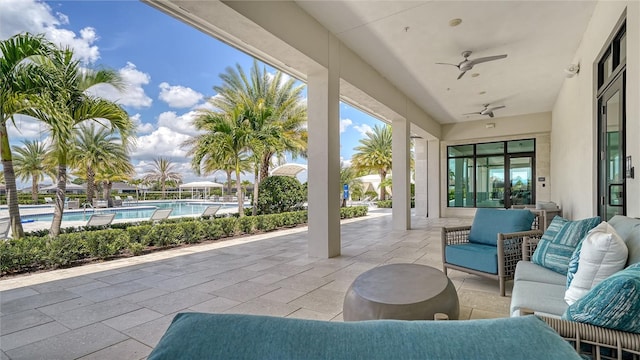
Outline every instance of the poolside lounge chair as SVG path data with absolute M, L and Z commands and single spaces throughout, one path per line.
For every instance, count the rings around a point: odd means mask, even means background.
M 151 221 L 156 222 L 167 219 L 173 210 L 172 208 L 168 209 L 156 209 L 150 218 Z
M 11 223 L 9 218 L 0 220 L 0 240 L 8 239 L 10 230 L 11 230 Z
M 137 200 L 133 197 L 130 195 L 128 195 L 126 201 L 128 203 L 137 203 Z
M 220 205 L 212 205 L 214 206 L 209 206 L 205 209 L 201 215 L 201 217 L 206 217 L 204 216 L 213 217 L 221 207 Z
M 119 196 L 114 196 L 113 205 L 117 207 L 119 207 L 123 206 L 123 201 L 121 197 Z
M 46 197 L 44 198 L 45 204 L 53 204 L 54 202 L 52 198 L 50 197 Z
M 109 226 L 112 222 L 114 219 L 116 215 L 115 213 L 110 213 L 106 214 L 92 214 L 88 221 L 86 225 L 87 227 L 92 226 L 92 227 Z

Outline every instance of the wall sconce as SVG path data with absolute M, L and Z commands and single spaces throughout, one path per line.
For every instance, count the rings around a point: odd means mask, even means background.
M 575 76 L 579 72 L 580 68 L 580 64 L 579 63 L 577 64 L 571 64 L 566 68 L 564 70 L 565 74 L 567 78 L 571 78 Z
M 495 128 L 495 123 L 486 123 L 485 126 L 485 128 L 489 129 L 491 128 Z
M 634 178 L 634 168 L 632 164 L 632 158 L 631 156 L 627 156 L 626 159 L 626 178 Z

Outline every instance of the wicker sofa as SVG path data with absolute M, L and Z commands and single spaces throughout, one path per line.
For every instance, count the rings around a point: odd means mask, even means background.
M 510 309 L 512 317 L 534 313 L 543 317 L 559 334 L 572 342 L 581 352 L 601 354 L 603 348 L 607 348 L 610 358 L 618 359 L 626 358 L 624 354 L 634 354 L 637 358 L 640 354 L 640 334 L 618 331 L 592 325 L 559 319 L 568 308 L 567 304 L 564 299 L 566 288 L 567 277 L 535 264 L 530 261 L 543 232 L 538 230 L 527 233 L 522 244 L 522 261 L 517 264 L 514 276 L 514 284 Z M 640 220 L 624 216 L 615 216 L 608 222 L 626 243 L 628 250 L 627 268 L 633 264 L 640 263 Z

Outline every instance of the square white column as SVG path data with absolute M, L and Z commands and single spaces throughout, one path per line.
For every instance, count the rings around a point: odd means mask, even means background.
M 440 218 L 441 206 L 446 206 L 441 203 L 443 198 L 446 202 L 447 196 L 446 192 L 441 198 L 440 189 L 440 183 L 447 180 L 447 174 L 440 174 L 440 142 L 437 140 L 431 140 L 427 142 L 427 172 L 428 182 L 427 186 L 428 210 L 428 218 Z
M 393 196 L 392 200 L 392 226 L 394 230 L 407 230 L 411 228 L 410 205 L 410 129 L 409 122 L 405 119 L 394 119 L 392 122 L 392 183 L 393 187 L 392 192 Z
M 424 139 L 415 138 L 414 141 L 414 153 L 415 157 L 414 161 L 415 171 L 414 183 L 415 187 L 415 216 L 425 218 L 428 214 L 428 174 L 427 167 L 428 163 L 427 154 L 427 141 Z
M 340 148 L 339 117 L 339 60 L 338 53 L 339 47 L 338 40 L 329 34 L 329 69 L 321 69 L 308 75 L 308 90 L 307 94 L 308 110 L 308 211 L 309 236 L 308 251 L 310 257 L 328 258 L 339 256 L 341 251 L 340 226 L 340 159 L 339 152 Z

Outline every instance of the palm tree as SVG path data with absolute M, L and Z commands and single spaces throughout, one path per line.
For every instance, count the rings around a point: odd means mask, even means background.
M 357 171 L 377 172 L 380 177 L 381 183 L 384 183 L 387 173 L 392 167 L 392 131 L 389 125 L 380 126 L 376 125 L 372 132 L 368 132 L 366 138 L 358 140 L 362 144 L 353 149 L 357 151 L 352 157 L 352 163 Z M 385 187 L 381 187 L 380 196 L 380 200 L 386 200 L 386 192 Z
M 199 168 L 201 163 L 222 164 L 232 163 L 236 178 L 236 183 L 238 202 L 238 212 L 240 217 L 244 215 L 241 181 L 241 175 L 244 163 L 250 160 L 252 146 L 256 140 L 253 136 L 249 121 L 243 115 L 245 109 L 239 105 L 227 112 L 206 110 L 201 110 L 199 114 L 194 121 L 195 128 L 203 133 L 184 143 L 191 147 L 188 154 L 192 155 L 192 167 Z
M 351 166 L 347 166 L 342 163 L 341 162 L 340 181 L 340 185 L 348 185 L 349 190 L 350 194 L 358 193 L 362 193 L 363 187 L 362 181 L 358 179 L 358 174 L 355 169 L 355 168 Z M 343 206 L 346 206 L 346 199 L 343 198 Z
M 160 157 L 155 159 L 154 158 L 153 168 L 144 175 L 144 180 L 152 182 L 156 182 L 160 184 L 162 192 L 162 197 L 164 200 L 166 193 L 166 187 L 167 183 L 173 181 L 178 182 L 182 182 L 182 175 L 174 170 L 176 165 L 167 158 Z
M 23 142 L 24 147 L 13 146 L 13 151 L 15 155 L 13 160 L 16 174 L 20 180 L 25 181 L 31 179 L 32 183 L 31 191 L 32 193 L 32 200 L 34 204 L 38 204 L 38 183 L 44 179 L 45 175 L 55 179 L 55 173 L 52 167 L 48 166 L 43 160 L 48 152 L 44 143 L 36 141 L 31 141 L 27 140 Z
M 278 71 L 272 76 L 255 61 L 248 76 L 238 64 L 235 69 L 228 67 L 225 73 L 220 75 L 223 84 L 213 88 L 219 94 L 208 101 L 215 107 L 223 112 L 230 112 L 240 107 L 244 117 L 248 120 L 252 131 L 252 137 L 257 141 L 251 141 L 251 150 L 257 160 L 254 165 L 259 175 L 254 181 L 255 184 L 269 176 L 271 161 L 274 155 L 281 156 L 285 153 L 290 153 L 294 158 L 298 156 L 306 156 L 307 136 L 306 123 L 307 119 L 306 106 L 301 100 L 304 85 L 296 85 L 296 79 L 283 80 L 283 74 Z M 254 195 L 254 211 L 258 200 L 257 186 Z
M 125 150 L 123 149 L 117 151 L 121 154 L 96 167 L 95 180 L 102 182 L 103 195 L 103 199 L 107 200 L 107 207 L 113 207 L 113 200 L 111 196 L 111 190 L 114 182 L 123 181 L 129 179 L 134 170 L 133 166 L 130 162 Z
M 42 89 L 41 96 L 43 105 L 26 109 L 23 113 L 39 119 L 47 125 L 49 134 L 52 142 L 51 151 L 57 164 L 57 188 L 55 202 L 54 216 L 49 233 L 53 238 L 59 234 L 64 208 L 64 201 L 67 178 L 67 166 L 69 157 L 75 138 L 75 129 L 82 123 L 86 121 L 96 121 L 114 132 L 118 132 L 122 139 L 127 139 L 133 129 L 133 125 L 124 109 L 113 102 L 87 94 L 87 90 L 96 85 L 103 84 L 111 85 L 119 89 L 122 87 L 122 81 L 116 72 L 107 69 L 95 70 L 82 68 L 77 60 L 73 59 L 73 51 L 68 48 L 53 53 L 46 62 L 41 62 L 52 80 L 51 85 Z
M 128 143 L 123 144 L 121 139 L 115 133 L 103 126 L 91 123 L 89 124 L 81 124 L 75 131 L 76 134 L 74 146 L 69 152 L 69 161 L 70 165 L 77 169 L 77 175 L 82 176 L 87 180 L 87 201 L 92 204 L 96 188 L 96 171 L 98 167 L 111 167 L 120 168 L 122 164 L 129 163 L 128 152 Z M 126 174 L 132 172 L 127 169 Z
M 8 207 L 13 237 L 18 238 L 22 237 L 24 233 L 21 222 L 17 194 L 17 189 L 11 149 L 7 129 L 7 121 L 14 122 L 14 115 L 19 113 L 26 107 L 39 101 L 36 84 L 45 82 L 46 78 L 34 62 L 28 61 L 40 56 L 47 56 L 54 48 L 52 44 L 45 40 L 43 36 L 36 36 L 27 33 L 15 35 L 8 39 L 0 41 L 0 151 L 6 183 L 6 190 Z

